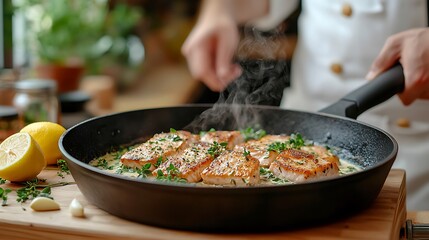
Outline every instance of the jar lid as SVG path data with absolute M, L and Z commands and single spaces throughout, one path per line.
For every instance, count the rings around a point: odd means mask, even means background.
M 16 109 L 13 107 L 8 106 L 4 106 L 0 105 L 0 119 L 7 119 L 16 118 L 18 117 L 18 113 Z
M 55 81 L 47 79 L 29 79 L 25 80 L 21 80 L 16 82 L 15 85 L 16 90 L 51 90 L 56 91 L 57 86 Z

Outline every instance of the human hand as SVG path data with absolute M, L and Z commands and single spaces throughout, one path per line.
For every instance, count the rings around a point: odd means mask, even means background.
M 239 42 L 239 35 L 237 27 L 237 23 L 233 15 L 226 5 L 215 8 L 210 8 L 210 12 L 203 12 L 196 25 L 186 40 L 182 48 L 182 53 L 186 58 L 191 74 L 194 78 L 203 81 L 212 91 L 221 91 L 225 89 L 231 81 L 238 77 L 241 73 L 241 69 L 238 64 L 233 64 L 233 57 Z
M 419 28 L 398 33 L 388 38 L 384 46 L 378 56 L 374 61 L 369 72 L 366 77 L 368 79 L 372 79 L 392 66 L 398 61 L 403 65 L 405 80 L 405 88 L 403 92 L 398 95 L 404 105 L 409 105 L 417 99 L 429 99 L 429 28 Z

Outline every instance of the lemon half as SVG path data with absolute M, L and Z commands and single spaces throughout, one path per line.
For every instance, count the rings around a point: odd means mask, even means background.
M 50 122 L 36 122 L 28 125 L 22 128 L 20 132 L 25 132 L 30 134 L 39 145 L 41 149 L 46 161 L 48 165 L 57 164 L 57 160 L 62 157 L 61 151 L 60 151 L 58 143 L 60 137 L 66 130 L 64 127 L 56 123 Z
M 36 141 L 27 133 L 17 133 L 12 135 L 3 141 L 0 145 L 0 177 L 10 181 L 24 181 L 33 179 L 41 172 L 46 165 L 46 162 L 42 152 Z

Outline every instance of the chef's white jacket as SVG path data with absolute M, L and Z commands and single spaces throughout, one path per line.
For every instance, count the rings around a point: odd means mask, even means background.
M 365 78 L 370 66 L 380 51 L 386 40 L 391 35 L 408 29 L 428 26 L 426 0 L 303 0 L 301 13 L 298 24 L 299 30 L 298 43 L 293 57 L 291 73 L 291 88 L 285 89 L 281 107 L 310 111 L 317 111 L 341 98 L 342 96 L 365 83 Z M 407 107 L 403 106 L 396 95 L 388 101 L 362 114 L 358 119 L 383 129 L 392 134 L 399 144 L 399 152 L 393 167 L 406 169 L 407 193 L 407 210 L 429 210 L 429 101 L 420 100 Z M 270 14 L 252 24 L 263 30 L 274 27 L 297 7 L 298 1 L 294 0 L 270 0 Z M 407 118 L 411 123 L 408 128 L 398 126 L 397 121 L 402 118 Z

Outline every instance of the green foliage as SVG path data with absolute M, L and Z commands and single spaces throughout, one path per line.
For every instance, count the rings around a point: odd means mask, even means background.
M 29 29 L 30 39 L 35 47 L 35 50 L 41 62 L 63 64 L 70 61 L 77 60 L 86 62 L 109 52 L 116 55 L 115 51 L 121 51 L 113 48 L 101 50 L 97 47 L 100 40 L 104 37 L 108 36 L 113 39 L 119 39 L 130 32 L 132 28 L 141 17 L 141 13 L 136 9 L 122 4 L 118 4 L 113 8 L 109 10 L 109 1 L 105 0 L 27 0 L 23 1 L 18 1 L 17 9 L 24 11 L 24 14 L 31 25 Z

